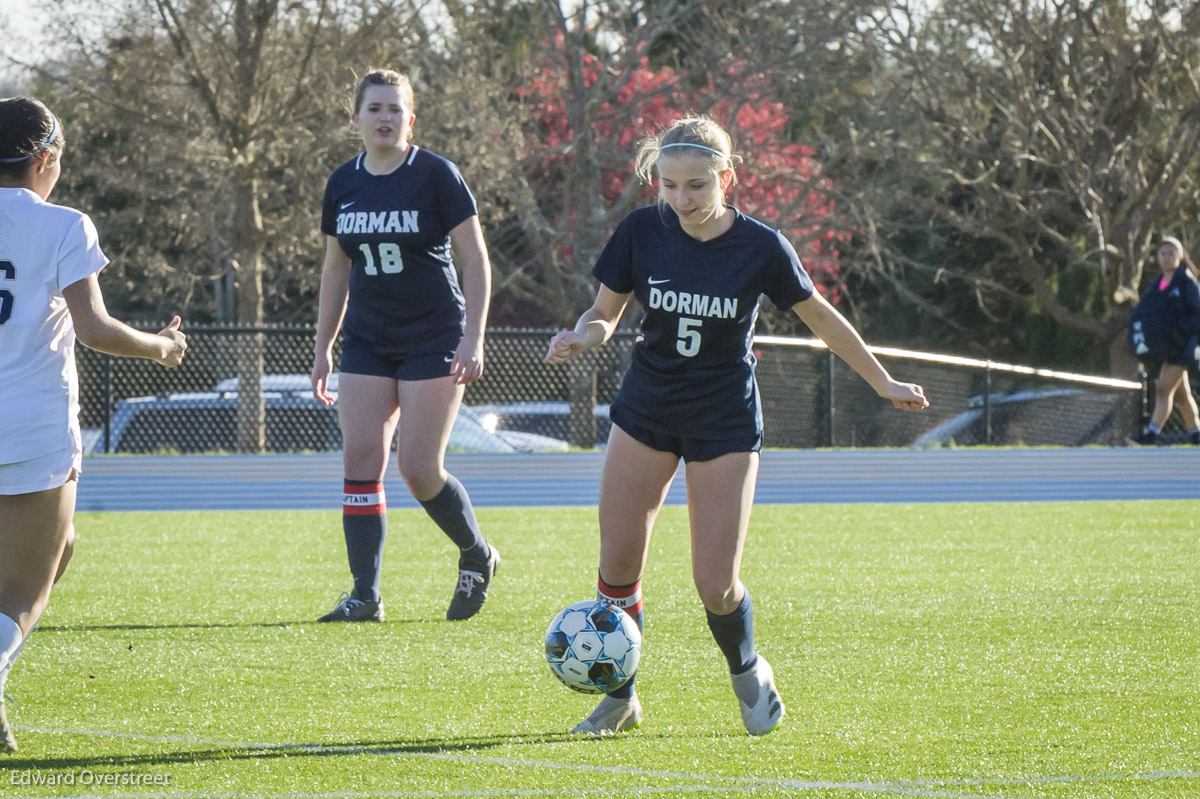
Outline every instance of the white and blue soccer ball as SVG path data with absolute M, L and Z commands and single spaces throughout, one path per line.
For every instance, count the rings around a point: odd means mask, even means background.
M 559 612 L 550 623 L 545 636 L 545 650 L 550 669 L 559 680 L 573 690 L 585 693 L 607 693 L 620 687 L 634 675 L 641 656 L 641 634 L 634 619 L 625 611 L 613 605 L 596 600 L 585 600 L 573 604 Z

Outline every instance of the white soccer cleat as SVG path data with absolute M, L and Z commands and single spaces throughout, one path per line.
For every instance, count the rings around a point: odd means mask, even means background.
M 630 698 L 624 699 L 605 696 L 593 712 L 570 731 L 572 734 L 589 735 L 611 735 L 637 727 L 641 723 L 643 715 L 642 707 L 635 692 Z
M 785 708 L 774 682 L 773 672 L 768 662 L 759 654 L 754 666 L 741 674 L 732 675 L 733 689 L 739 701 L 744 726 L 751 735 L 764 735 L 775 729 L 785 715 Z

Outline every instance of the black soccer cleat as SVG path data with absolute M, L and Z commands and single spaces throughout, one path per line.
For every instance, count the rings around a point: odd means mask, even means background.
M 1155 432 L 1145 431 L 1132 440 L 1132 442 L 1140 446 L 1157 446 L 1159 443 L 1159 434 Z
M 328 613 L 318 618 L 318 622 L 361 622 L 366 621 L 381 622 L 385 621 L 385 616 L 382 598 L 378 601 L 363 601 L 351 594 L 343 592 L 335 608 Z
M 489 544 L 490 556 L 485 564 L 471 563 L 460 557 L 458 582 L 445 617 L 450 621 L 463 620 L 470 618 L 479 612 L 486 600 L 491 580 L 499 566 L 500 558 L 498 551 Z

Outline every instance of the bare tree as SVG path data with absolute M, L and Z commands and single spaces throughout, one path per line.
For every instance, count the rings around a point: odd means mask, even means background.
M 474 173 L 481 193 L 495 200 L 488 239 L 498 275 L 496 293 L 508 293 L 515 302 L 535 306 L 560 323 L 569 323 L 591 300 L 593 289 L 588 270 L 613 228 L 643 194 L 634 180 L 614 197 L 604 178 L 607 171 L 629 172 L 631 153 L 628 143 L 618 144 L 617 132 L 634 124 L 628 93 L 632 74 L 640 67 L 656 34 L 670 29 L 689 14 L 704 14 L 704 4 L 696 0 L 666 0 L 657 3 L 536 0 L 524 3 L 445 3 L 458 39 L 453 65 L 463 83 L 450 106 L 470 108 L 477 145 L 487 149 L 488 168 Z M 548 102 L 563 129 L 550 131 L 541 128 Z M 467 152 L 459 159 L 468 166 L 474 159 Z
M 315 233 L 321 188 L 331 166 L 356 148 L 347 123 L 347 89 L 364 65 L 393 58 L 411 42 L 397 35 L 420 10 L 414 4 L 320 0 L 282 4 L 275 0 L 238 0 L 208 4 L 193 0 L 132 0 L 117 10 L 98 36 L 77 36 L 66 58 L 43 73 L 66 84 L 60 90 L 79 135 L 83 160 L 74 186 L 119 233 L 113 244 L 141 256 L 137 265 L 118 267 L 130 296 L 142 298 L 144 308 L 160 307 L 164 295 L 208 316 L 223 284 L 235 287 L 234 320 L 253 327 L 264 323 L 264 296 L 271 293 L 277 316 L 290 303 L 309 319 L 321 249 Z M 264 367 L 262 336 L 234 335 L 239 383 L 238 449 L 261 452 L 265 434 L 261 379 Z M 87 28 L 65 3 L 62 18 L 69 32 Z M 269 289 L 263 289 L 268 265 L 271 273 Z
M 1120 0 L 1075 0 L 1061 3 L 1030 0 L 963 0 L 920 12 L 902 2 L 874 17 L 864 34 L 877 59 L 874 112 L 859 119 L 864 127 L 852 150 L 865 166 L 852 179 L 873 220 L 908 220 L 939 230 L 952 241 L 949 263 L 915 264 L 871 227 L 864 230 L 879 276 L 904 290 L 915 270 L 937 270 L 937 279 L 968 287 L 982 308 L 1017 297 L 1066 328 L 1081 331 L 1110 352 L 1112 372 L 1130 375 L 1133 363 L 1123 342 L 1127 311 L 1156 238 L 1193 220 L 1198 200 L 1196 157 L 1200 143 L 1200 8 L 1156 0 L 1137 4 Z

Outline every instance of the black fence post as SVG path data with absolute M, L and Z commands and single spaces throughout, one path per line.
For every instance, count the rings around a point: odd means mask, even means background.
M 104 359 L 103 399 L 104 415 L 104 454 L 111 454 L 111 418 L 113 411 L 112 389 L 114 356 L 105 354 Z
M 984 427 L 984 445 L 990 445 L 993 443 L 992 426 L 992 417 L 990 396 L 991 392 L 991 377 L 992 377 L 990 365 L 984 368 L 984 384 L 983 405 Z
M 1149 422 L 1151 413 L 1151 398 L 1150 376 L 1146 371 L 1139 369 L 1137 377 L 1141 387 L 1139 392 L 1138 413 L 1138 425 L 1134 432 L 1135 437 L 1142 432 Z
M 827 426 L 828 434 L 827 443 L 829 447 L 835 447 L 835 365 L 836 357 L 830 349 L 827 354 L 826 369 L 827 391 Z

